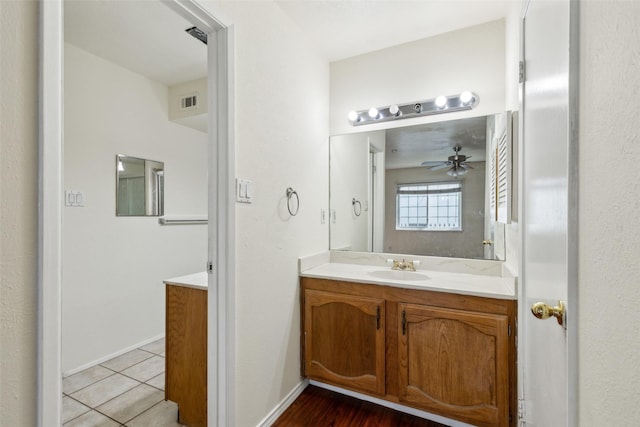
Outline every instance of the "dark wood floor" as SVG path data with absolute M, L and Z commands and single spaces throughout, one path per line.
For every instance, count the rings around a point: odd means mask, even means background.
M 277 427 L 397 427 L 403 426 L 412 427 L 447 427 L 441 424 L 410 415 L 364 401 L 310 385 L 303 392 L 296 400 L 278 419 L 272 426 Z

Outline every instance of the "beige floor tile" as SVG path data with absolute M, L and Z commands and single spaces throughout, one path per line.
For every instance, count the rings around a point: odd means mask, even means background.
M 62 422 L 65 423 L 91 410 L 92 409 L 71 398 L 65 395 L 62 400 L 63 407 L 62 411 L 63 413 L 62 418 Z
M 162 401 L 147 411 L 125 424 L 128 427 L 147 427 L 151 426 L 156 427 L 181 427 L 182 425 L 177 422 L 178 408 L 174 402 L 168 401 Z
M 101 363 L 101 365 L 114 371 L 119 372 L 149 358 L 153 357 L 153 354 L 139 349 L 136 349 L 109 360 L 105 362 Z
M 63 427 L 119 427 L 120 424 L 99 413 L 94 411 L 90 411 L 83 415 L 68 422 L 63 425 Z
M 140 348 L 140 349 L 159 355 L 165 351 L 165 339 L 163 338 L 158 340 L 141 347 Z
M 63 392 L 66 394 L 70 394 L 107 377 L 113 375 L 113 371 L 98 365 L 97 365 L 67 377 L 63 379 Z
M 108 416 L 122 423 L 127 422 L 156 404 L 164 400 L 164 392 L 145 384 L 142 384 L 115 398 L 96 408 L 99 412 Z
M 163 371 L 163 373 L 154 377 L 146 382 L 148 384 L 154 387 L 163 391 L 165 390 L 165 374 Z
M 120 372 L 123 374 L 142 382 L 145 382 L 165 371 L 165 358 L 158 356 L 154 356 Z
M 71 394 L 71 397 L 86 405 L 94 408 L 133 388 L 140 384 L 139 382 L 120 374 L 113 374 L 112 376 L 97 382 L 77 392 Z

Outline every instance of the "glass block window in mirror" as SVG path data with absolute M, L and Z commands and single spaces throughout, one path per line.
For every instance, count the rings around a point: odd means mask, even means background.
M 398 184 L 396 188 L 396 229 L 401 230 L 446 231 L 462 231 L 462 225 L 462 182 L 440 182 L 433 183 Z

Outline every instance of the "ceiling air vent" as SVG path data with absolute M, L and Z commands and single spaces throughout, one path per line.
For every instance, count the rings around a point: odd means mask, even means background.
M 189 110 L 194 109 L 198 107 L 198 99 L 197 94 L 192 94 L 185 96 L 181 97 L 181 109 L 184 110 Z
M 186 32 L 195 38 L 201 41 L 202 43 L 207 44 L 208 38 L 207 34 L 205 32 L 194 26 L 185 30 Z

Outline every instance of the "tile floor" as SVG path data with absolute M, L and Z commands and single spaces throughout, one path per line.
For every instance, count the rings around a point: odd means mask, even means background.
M 165 364 L 165 339 L 161 339 L 63 379 L 63 427 L 176 427 L 181 426 L 177 421 L 177 404 L 164 400 Z

